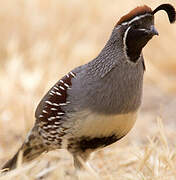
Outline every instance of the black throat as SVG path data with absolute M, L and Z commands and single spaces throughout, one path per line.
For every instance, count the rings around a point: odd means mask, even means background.
M 135 63 L 139 58 L 143 48 L 152 37 L 152 36 L 147 35 L 143 32 L 137 30 L 132 27 L 131 27 L 127 34 L 125 42 L 126 44 L 126 51 L 127 55 L 129 58 L 129 60 Z

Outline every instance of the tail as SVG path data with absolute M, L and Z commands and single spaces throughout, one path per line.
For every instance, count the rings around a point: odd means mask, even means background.
M 2 168 L 6 172 L 16 168 L 18 157 L 20 152 L 22 152 L 22 162 L 24 163 L 29 162 L 36 158 L 42 153 L 46 151 L 47 151 L 47 149 L 45 145 L 43 143 L 41 138 L 38 133 L 36 126 L 35 126 L 30 132 L 28 136 L 23 144 L 16 154 L 6 163 L 5 164 Z

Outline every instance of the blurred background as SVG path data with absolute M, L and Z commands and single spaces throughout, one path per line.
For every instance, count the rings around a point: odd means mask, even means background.
M 27 133 L 33 125 L 35 108 L 42 97 L 53 84 L 73 68 L 79 65 L 86 63 L 96 57 L 105 44 L 109 37 L 114 26 L 121 16 L 127 13 L 137 6 L 145 4 L 154 9 L 159 5 L 163 3 L 170 3 L 176 7 L 176 0 L 132 0 L 134 1 L 126 0 L 121 1 L 115 0 L 92 0 L 88 1 L 76 0 L 29 0 L 8 0 L 4 1 L 0 0 L 0 103 L 0 166 L 10 157 L 15 153 L 23 141 Z M 176 32 L 176 24 L 170 25 L 168 19 L 167 15 L 164 11 L 160 11 L 155 16 L 155 22 L 159 35 L 150 41 L 143 51 L 145 59 L 146 69 L 144 83 L 144 89 L 143 102 L 139 116 L 134 128 L 124 139 L 117 143 L 96 153 L 89 162 L 97 168 L 101 179 L 116 179 L 118 174 L 118 179 L 167 179 L 172 180 L 176 179 L 176 146 L 176 78 L 176 52 L 175 48 Z M 53 163 L 57 168 L 61 162 L 64 167 L 73 169 L 71 157 L 66 151 L 59 151 L 45 155 L 40 161 L 40 166 L 39 170 L 35 169 L 37 173 L 50 166 L 47 162 Z M 64 172 L 58 175 L 54 170 L 44 178 L 50 178 L 54 179 L 59 177 L 72 179 L 70 174 L 65 175 Z M 33 173 L 25 170 L 27 179 L 33 177 Z M 88 176 L 83 175 L 85 180 Z

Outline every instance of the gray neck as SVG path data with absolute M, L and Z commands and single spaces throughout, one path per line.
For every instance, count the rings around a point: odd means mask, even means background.
M 81 109 L 87 109 L 104 114 L 121 114 L 136 111 L 139 107 L 141 103 L 143 76 L 144 69 L 142 63 L 143 59 L 142 55 L 136 63 L 130 62 L 127 59 L 123 51 L 123 40 L 119 38 L 122 37 L 118 31 L 119 30 L 114 30 L 109 40 L 97 58 L 85 65 L 79 68 L 75 69 L 75 73 L 77 73 L 77 83 L 73 83 L 72 91 L 72 95 L 71 99 L 75 99 L 77 95 L 77 92 L 79 92 L 79 101 L 73 101 L 75 102 L 79 102 L 78 104 L 74 104 L 74 107 L 78 107 Z
M 105 46 L 100 53 L 95 59 L 88 63 L 88 73 L 92 76 L 96 77 L 100 77 L 102 78 L 110 71 L 116 66 L 121 63 L 121 60 L 124 55 L 123 51 L 121 50 L 124 48 L 118 48 L 120 47 L 124 47 L 122 38 L 123 37 L 119 35 L 121 34 L 120 29 L 114 28 L 114 29 L 108 41 Z

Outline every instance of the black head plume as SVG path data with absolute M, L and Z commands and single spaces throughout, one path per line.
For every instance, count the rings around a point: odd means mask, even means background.
M 152 12 L 153 15 L 157 12 L 161 10 L 163 10 L 167 13 L 170 23 L 174 23 L 176 19 L 176 14 L 175 9 L 172 5 L 168 4 L 163 4 L 159 6 Z

